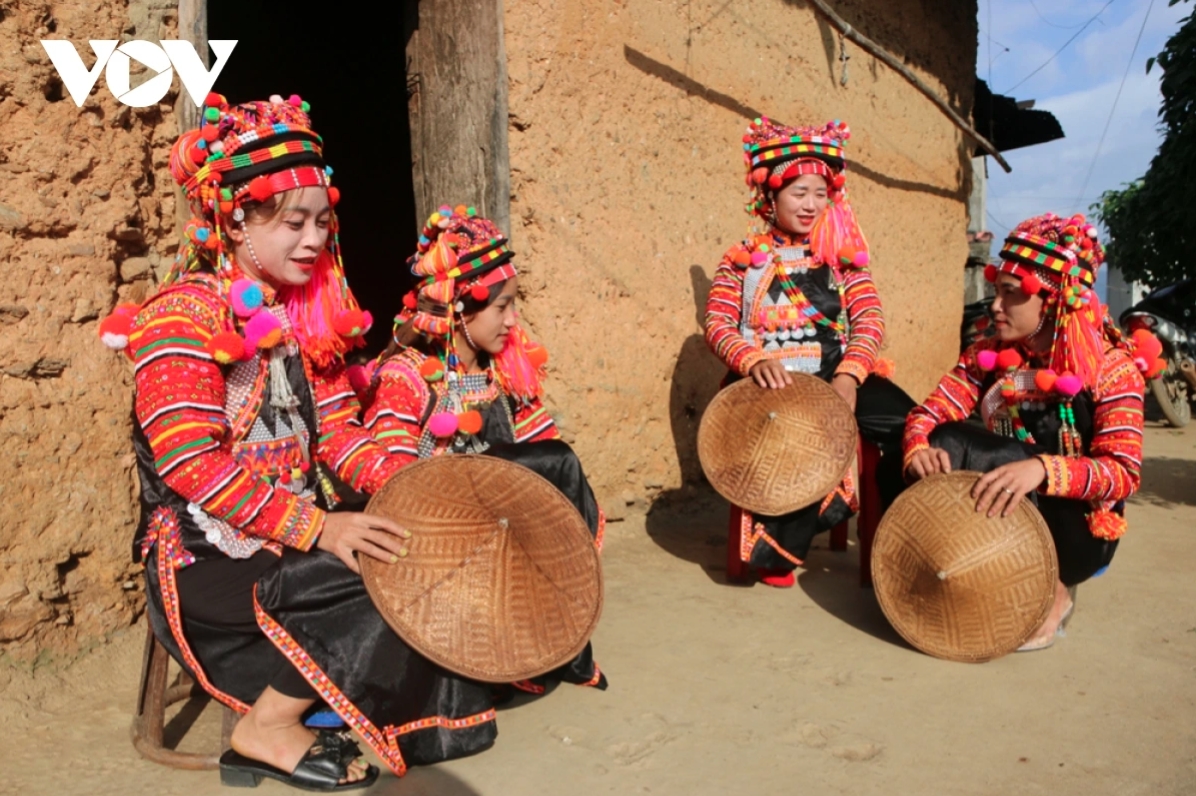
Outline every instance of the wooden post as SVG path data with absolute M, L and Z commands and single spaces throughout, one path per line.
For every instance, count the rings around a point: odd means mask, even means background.
M 417 216 L 421 224 L 439 204 L 470 204 L 509 234 L 510 190 L 506 53 L 504 45 L 502 0 L 419 0 L 417 8 L 410 11 L 407 51 L 412 164 Z
M 207 40 L 207 15 L 206 0 L 178 0 L 178 39 L 190 42 L 206 68 L 210 66 Z M 199 125 L 198 110 L 181 84 L 175 104 L 175 112 L 180 134 Z
M 207 39 L 207 0 L 178 0 L 178 35 L 180 40 L 190 41 L 205 67 L 210 67 Z M 174 112 L 178 127 L 178 135 L 199 125 L 199 110 L 180 83 L 179 90 L 175 101 Z M 177 231 L 180 236 L 191 215 L 190 206 L 180 186 L 175 192 L 176 224 Z

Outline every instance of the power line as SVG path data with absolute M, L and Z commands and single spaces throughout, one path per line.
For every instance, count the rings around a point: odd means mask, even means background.
M 1002 91 L 1001 94 L 1008 94 L 1028 80 L 1048 65 L 1056 58 L 1090 25 L 1115 1 L 1113 0 L 1108 0 L 1104 6 L 1092 17 L 1086 22 L 1052 55 L 1042 64 L 1027 75 L 1020 81 L 1014 85 Z
M 1041 20 L 1049 26 L 1057 28 L 1071 30 L 1080 26 L 1076 25 L 1063 25 L 1051 22 L 1037 8 L 1033 0 L 1028 0 L 1032 8 Z
M 1075 202 L 1077 208 L 1082 201 L 1102 148 L 1120 97 L 1132 65 L 1152 8 L 1154 0 L 1150 0 L 1149 4 L 1120 84 L 1111 108 L 1091 163 L 1086 175 L 1082 188 Z

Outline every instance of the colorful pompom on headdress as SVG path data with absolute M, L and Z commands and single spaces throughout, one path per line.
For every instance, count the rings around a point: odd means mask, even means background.
M 1096 229 L 1081 213 L 1067 218 L 1048 213 L 1024 221 L 1011 231 L 1001 250 L 999 264 L 990 264 L 985 271 L 986 280 L 993 283 L 1003 273 L 1019 277 L 1024 294 L 1041 296 L 1056 317 L 1050 360 L 1050 370 L 1061 375 L 1061 387 L 1069 389 L 1074 384 L 1065 377 L 1073 374 L 1084 387 L 1094 387 L 1107 342 L 1127 349 L 1140 370 L 1149 378 L 1159 371 L 1159 343 L 1149 332 L 1124 338 L 1115 328 L 1092 288 L 1105 254 Z
M 827 181 L 829 206 L 810 232 L 810 248 L 826 263 L 834 263 L 842 267 L 864 267 L 869 263 L 868 245 L 855 217 L 847 195 L 845 146 L 851 134 L 846 122 L 835 120 L 820 128 L 811 126 L 790 127 L 766 118 L 757 118 L 749 125 L 743 139 L 746 180 L 752 195 L 746 209 L 775 227 L 775 194 L 791 181 L 804 174 L 817 174 Z
M 458 372 L 460 364 L 456 353 L 454 330 L 467 306 L 483 307 L 492 299 L 492 289 L 517 275 L 509 242 L 493 222 L 478 215 L 474 207 L 445 205 L 431 215 L 420 235 L 417 252 L 408 261 L 418 285 L 403 298 L 404 308 L 395 319 L 395 342 L 401 347 L 408 338 L 406 329 L 416 330 L 437 345 L 437 358 L 426 361 L 422 374 L 427 381 L 434 382 Z M 521 326 L 515 325 L 503 351 L 494 358 L 494 370 L 505 391 L 520 400 L 529 400 L 542 394 L 540 380 L 548 357 L 543 348 L 529 340 Z
M 232 105 L 220 94 L 209 93 L 201 110 L 200 128 L 183 133 L 171 149 L 170 172 L 190 203 L 193 216 L 184 228 L 184 238 L 174 264 L 163 283 L 165 289 L 192 272 L 207 271 L 217 276 L 234 312 L 233 327 L 213 337 L 212 354 L 223 365 L 251 357 L 256 349 L 277 345 L 280 335 L 265 304 L 262 288 L 247 276 L 231 255 L 233 247 L 226 230 L 229 220 L 242 221 L 247 207 L 269 201 L 273 196 L 304 187 L 325 187 L 331 207 L 336 207 L 340 192 L 330 184 L 332 169 L 323 162 L 322 140 L 311 128 L 308 103 L 296 95 Z M 361 344 L 372 319 L 362 311 L 348 288 L 341 259 L 335 211 L 329 221 L 330 236 L 306 285 L 280 287 L 279 292 L 301 346 L 313 362 L 322 368 Z M 100 330 L 106 342 L 116 343 L 119 336 Z
M 1097 239 L 1097 230 L 1080 214 L 1067 219 L 1048 213 L 1022 222 L 1009 234 L 1000 253 L 1000 264 L 986 267 L 985 278 L 994 283 L 1001 272 L 1020 278 L 1023 292 L 1029 295 L 1041 295 L 1046 301 L 1046 312 L 1053 311 L 1055 323 L 1049 360 L 1050 370 L 1064 377 L 1074 375 L 1084 387 L 1093 387 L 1104 357 L 1105 337 L 1103 328 L 1104 310 L 1092 288 L 1104 256 L 1103 248 Z M 1065 380 L 1061 386 L 1071 385 L 1071 380 Z

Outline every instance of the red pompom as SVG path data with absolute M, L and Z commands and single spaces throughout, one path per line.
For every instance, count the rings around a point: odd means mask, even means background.
M 845 184 L 846 179 L 844 174 L 838 172 L 832 179 L 832 184 L 835 189 L 842 189 Z
M 1050 393 L 1054 387 L 1058 377 L 1056 373 L 1050 369 L 1040 369 L 1035 375 L 1035 385 L 1042 393 Z
M 1023 358 L 1015 348 L 1006 348 L 998 353 L 996 361 L 997 368 L 1004 370 L 1010 370 L 1019 368 L 1023 363 Z
M 1166 361 L 1158 357 L 1146 374 L 1147 378 L 1152 379 L 1157 377 L 1167 369 L 1167 365 Z
M 483 422 L 482 415 L 476 410 L 469 410 L 457 415 L 458 427 L 458 431 L 468 434 L 477 434 L 482 430 Z
M 438 381 L 444 376 L 444 369 L 438 358 L 430 357 L 423 362 L 419 368 L 420 375 L 427 381 L 432 382 Z
M 768 178 L 768 186 L 774 190 L 780 189 L 783 183 L 782 175 L 774 174 Z
M 210 92 L 205 96 L 204 105 L 208 107 L 219 107 L 225 104 L 226 100 L 222 95 L 215 92 Z
M 335 207 L 339 201 L 340 197 L 340 193 L 338 188 L 330 186 L 327 190 L 328 199 L 331 206 Z
M 1138 328 L 1131 334 L 1131 338 L 1134 348 L 1135 354 L 1144 358 L 1147 362 L 1151 362 L 1155 359 L 1159 357 L 1162 352 L 1162 347 L 1161 343 L 1153 333 L 1144 328 Z
M 351 338 L 359 336 L 364 333 L 366 326 L 363 313 L 359 310 L 347 310 L 337 314 L 333 321 L 333 328 L 341 337 Z
M 216 140 L 219 136 L 219 128 L 215 125 L 208 125 L 201 130 L 201 135 L 204 140 L 210 143 Z
M 987 282 L 992 283 L 996 282 L 998 275 L 998 270 L 996 266 L 992 264 L 987 264 L 984 269 L 984 277 Z
M 270 198 L 274 193 L 268 178 L 264 176 L 260 176 L 251 180 L 249 184 L 249 192 L 251 197 L 256 201 L 263 202 Z
M 1021 282 L 1021 288 L 1024 294 L 1028 296 L 1037 295 L 1042 288 L 1042 284 L 1040 280 L 1035 274 L 1032 273 L 1025 276 Z
M 733 255 L 732 260 L 735 264 L 746 268 L 751 262 L 751 255 L 746 249 L 740 249 Z
M 245 341 L 240 335 L 230 331 L 226 331 L 217 334 L 206 344 L 209 352 L 218 363 L 225 365 L 239 361 L 245 357 Z
M 114 310 L 114 313 L 103 319 L 99 325 L 99 335 L 104 345 L 114 350 L 123 350 L 128 344 L 128 336 L 132 328 L 134 315 L 120 314 Z
M 418 304 L 418 300 L 415 292 L 409 292 L 403 296 L 402 301 L 404 307 L 409 310 L 415 310 Z
M 532 344 L 527 349 L 527 354 L 528 360 L 533 367 L 538 370 L 546 365 L 548 361 L 548 352 L 543 346 L 536 344 Z
M 487 287 L 480 284 L 475 284 L 470 289 L 470 297 L 476 302 L 483 302 L 489 299 L 489 290 Z
M 198 145 L 190 149 L 188 153 L 190 159 L 196 166 L 200 166 L 205 163 L 208 156 L 208 150 L 199 148 Z
M 764 183 L 768 178 L 768 170 L 763 167 L 758 167 L 751 172 L 751 180 L 758 185 Z

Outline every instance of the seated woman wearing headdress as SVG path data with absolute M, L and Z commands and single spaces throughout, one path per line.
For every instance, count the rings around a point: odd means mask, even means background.
M 141 519 L 134 538 L 134 559 L 145 563 L 148 617 L 156 637 L 214 699 L 244 714 L 232 732 L 232 749 L 220 758 L 224 783 L 253 786 L 265 775 L 308 790 L 336 791 L 368 786 L 379 774 L 346 735 L 306 730 L 302 716 L 324 702 L 398 775 L 411 763 L 428 763 L 478 751 L 495 739 L 494 714 L 488 688 L 451 675 L 417 655 L 394 634 L 374 608 L 358 572 L 357 555 L 395 562 L 406 555 L 407 530 L 358 509 L 401 465 L 362 428 L 342 357 L 361 342 L 369 321 L 345 286 L 334 207 L 339 197 L 300 97 L 232 105 L 216 94 L 207 96 L 201 128 L 183 134 L 172 150 L 171 170 L 194 209 L 174 269 L 158 292 L 141 306 L 123 306 L 100 325 L 104 342 L 126 351 L 135 364 L 134 442 L 141 485 Z
M 509 243 L 501 231 L 472 208 L 443 206 L 431 216 L 421 235 L 417 253 L 408 260 L 418 285 L 403 298 L 404 308 L 396 318 L 393 342 L 364 376 L 370 383 L 363 389 L 364 425 L 399 463 L 451 453 L 482 453 L 517 462 L 547 479 L 574 503 L 593 535 L 595 544 L 601 550 L 604 520 L 578 458 L 561 436 L 543 404 L 541 381 L 548 356 L 542 347 L 531 343 L 517 320 L 516 303 L 518 279 Z M 512 684 L 530 693 L 544 693 L 546 678 L 605 689 L 607 684 L 587 645 L 575 660 L 541 678 Z
M 905 414 L 915 402 L 884 376 L 892 373 L 891 363 L 877 359 L 884 332 L 883 311 L 869 268 L 868 248 L 846 194 L 844 147 L 851 134 L 845 123 L 833 122 L 822 128 L 785 126 L 767 119 L 756 119 L 744 135 L 744 156 L 752 199 L 747 209 L 768 224 L 767 232 L 755 234 L 728 250 L 716 269 L 706 309 L 706 341 L 730 371 L 723 385 L 748 377 L 765 390 L 792 384 L 791 372 L 808 373 L 828 382 L 855 412 L 862 435 L 885 452 L 898 451 Z M 792 587 L 795 569 L 803 563 L 815 535 L 847 519 L 859 505 L 850 473 L 836 490 L 819 503 L 781 517 L 754 516 L 745 509 L 734 507 L 732 521 L 740 527 L 741 559 L 755 569 L 762 582 L 775 587 Z
M 1072 588 L 1107 567 L 1126 528 L 1123 502 L 1139 488 L 1145 382 L 1141 371 L 1155 373 L 1160 343 L 1144 330 L 1122 341 L 1091 288 L 1104 255 L 1094 227 L 1080 214 L 1067 219 L 1048 213 L 1022 222 L 1011 232 L 1000 253 L 1001 264 L 988 266 L 986 276 L 997 287 L 991 310 L 997 335 L 972 344 L 925 402 L 910 413 L 905 430 L 905 469 L 910 480 L 953 469 L 983 472 L 972 491 L 978 512 L 1008 517 L 1024 496 L 1035 501 L 1052 534 L 1058 558 L 1059 577 L 1050 614 L 1022 651 L 1049 647 L 1074 607 Z M 965 421 L 978 405 L 983 427 Z

